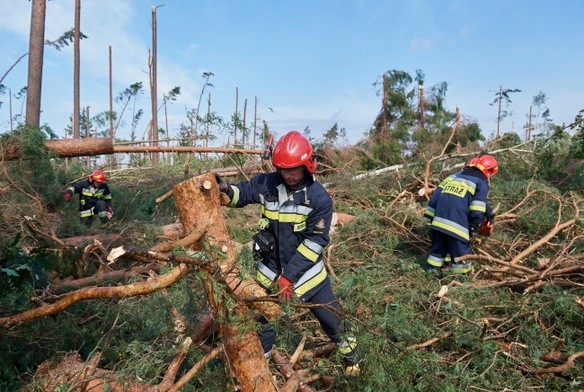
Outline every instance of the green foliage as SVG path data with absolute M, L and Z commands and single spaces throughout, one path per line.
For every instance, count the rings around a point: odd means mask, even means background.
M 478 123 L 463 124 L 453 136 L 451 141 L 444 153 L 453 153 L 458 149 L 463 148 L 474 149 L 478 149 L 478 142 L 486 140 L 482 134 Z M 438 140 L 431 139 L 432 143 L 438 141 L 445 143 L 451 132 L 451 128 L 443 128 Z M 425 147 L 431 144 L 429 143 L 424 143 Z
M 45 42 L 49 45 L 60 51 L 63 48 L 67 46 L 74 41 L 75 31 L 72 29 L 65 32 L 65 33 L 55 40 Z M 79 31 L 79 39 L 84 39 L 88 38 L 86 35 Z
M 497 147 L 500 148 L 509 148 L 520 145 L 521 143 L 521 138 L 515 133 L 506 133 L 501 136 L 501 138 L 497 143 Z
M 47 137 L 42 129 L 27 126 L 20 127 L 13 132 L 1 137 L 4 146 L 12 146 L 8 148 L 18 152 L 16 156 L 20 159 L 2 162 L 3 169 L 0 173 L 0 183 L 4 186 L 9 185 L 10 192 L 0 193 L 0 201 L 7 207 L 0 209 L 0 219 L 3 223 L 3 234 L 0 238 L 0 246 L 6 245 L 17 235 L 22 232 L 23 221 L 32 222 L 45 218 L 44 212 L 54 212 L 58 202 L 60 187 L 56 180 L 52 164 L 55 155 L 45 150 L 44 143 Z
M 480 264 L 472 279 L 453 276 L 430 276 L 418 266 L 426 259 L 429 246 L 425 223 L 421 216 L 428 200 L 416 193 L 423 183 L 423 160 L 412 161 L 410 148 L 413 141 L 426 148 L 425 154 L 435 156 L 450 135 L 448 113 L 440 112 L 446 85 L 437 85 L 432 109 L 437 120 L 427 127 L 436 137 L 411 133 L 416 119 L 403 107 L 404 119 L 392 118 L 391 136 L 344 151 L 335 145 L 342 130 L 332 127 L 322 143 L 315 142 L 320 163 L 318 175 L 333 197 L 336 211 L 354 215 L 356 219 L 336 228 L 325 257 L 335 291 L 359 343 L 363 375 L 354 379 L 341 378 L 342 363 L 336 354 L 300 365 L 335 378 L 328 390 L 357 391 L 567 390 L 583 383 L 580 363 L 562 374 L 536 378 L 528 371 L 551 366 L 539 358 L 554 349 L 567 353 L 582 352 L 584 318 L 577 300 L 582 296 L 578 288 L 550 283 L 529 292 L 490 285 Z M 145 296 L 80 302 L 55 315 L 25 323 L 0 334 L 0 391 L 31 387 L 30 377 L 41 362 L 75 350 L 86 360 L 99 351 L 102 357 L 99 367 L 114 370 L 119 378 L 154 384 L 159 383 L 184 336 L 196 334 L 197 319 L 209 311 L 202 281 L 208 273 L 193 272 L 166 290 Z M 500 172 L 492 179 L 489 199 L 499 215 L 508 212 L 516 217 L 496 223 L 496 231 L 486 242 L 472 245 L 501 258 L 510 257 L 510 247 L 520 243 L 523 250 L 556 226 L 561 206 L 561 222 L 575 217 L 574 203 L 582 209 L 581 194 L 565 190 L 582 189 L 582 171 L 573 157 L 573 141 L 558 131 L 547 140 L 537 140 L 535 154 L 528 152 L 499 153 Z M 49 157 L 39 163 L 46 168 L 29 168 L 25 162 L 14 163 L 14 169 L 29 173 L 24 190 L 42 185 L 59 189 L 52 194 L 38 193 L 41 207 L 53 206 L 54 230 L 60 237 L 114 232 L 120 235 L 119 242 L 148 248 L 160 242 L 159 226 L 176 222 L 176 210 L 171 198 L 157 204 L 156 199 L 185 178 L 186 157 L 180 156 L 177 165 L 111 172 L 109 182 L 116 212 L 113 223 L 88 229 L 79 225 L 75 202 L 64 204 L 58 196 L 68 182 L 87 176 L 89 170 L 78 164 L 66 166 Z M 3 235 L 0 256 L 0 284 L 4 290 L 0 302 L 0 316 L 9 316 L 35 306 L 29 298 L 40 297 L 45 284 L 36 276 L 89 276 L 105 265 L 103 256 L 83 255 L 83 249 L 53 252 L 31 241 L 31 232 L 19 233 L 14 223 Z M 277 349 L 291 354 L 305 335 L 308 349 L 329 341 L 307 310 L 288 304 L 284 308 L 286 315 L 275 322 L 278 333 Z M 206 365 L 182 391 L 224 391 L 234 388 L 229 369 L 219 358 Z M 258 206 L 223 210 L 231 239 L 246 245 L 257 230 Z M 412 102 L 409 76 L 395 71 L 389 74 L 394 104 Z M 536 269 L 540 258 L 554 259 L 569 234 L 560 233 L 521 265 Z M 480 130 L 471 124 L 462 126 L 452 143 L 476 153 Z M 221 165 L 234 165 L 227 157 L 218 160 L 190 157 L 187 170 L 195 175 Z M 356 180 L 352 177 L 366 167 L 382 167 L 389 162 L 412 164 L 399 170 Z M 255 270 L 250 248 L 243 246 L 237 262 L 243 277 L 253 277 Z M 180 377 L 205 355 L 206 351 L 193 345 L 179 373 Z M 215 299 L 225 301 L 226 309 L 234 307 L 221 282 L 211 281 Z M 442 161 L 433 163 L 430 182 L 434 184 L 451 172 Z M 509 149 L 520 140 L 516 134 L 507 134 L 488 149 Z M 9 201 L 32 211 L 27 193 L 18 192 Z M 215 322 L 240 322 L 247 329 L 249 319 L 215 314 Z M 191 329 L 183 334 L 175 328 L 175 314 L 182 315 Z M 130 267 L 137 262 L 120 258 L 111 268 Z M 581 220 L 569 229 L 573 239 L 584 229 Z M 38 133 L 29 135 L 31 146 L 39 146 L 43 139 Z M 570 244 L 574 255 L 584 252 L 582 241 Z M 205 244 L 203 254 L 213 261 L 213 250 Z M 211 334 L 205 343 L 214 346 L 217 336 Z M 245 156 L 233 156 L 235 162 L 243 164 Z M 311 385 L 316 390 L 326 388 L 322 383 Z M 570 173 L 568 180 L 560 180 L 561 173 Z M 174 249 L 174 254 L 186 254 L 184 249 Z M 141 276 L 122 283 L 143 281 Z M 447 286 L 447 295 L 437 294 Z M 431 140 L 441 145 L 436 150 Z
M 584 131 L 579 131 L 573 138 L 570 152 L 573 157 L 577 159 L 584 159 Z
M 583 118 L 584 110 L 582 108 L 576 116 L 574 122 L 567 127 L 575 131 L 575 134 L 572 139 L 572 144 L 570 148 L 570 154 L 573 158 L 578 159 L 584 159 L 584 122 Z
M 0 286 L 4 287 L 4 293 L 18 292 L 23 287 L 31 286 L 36 289 L 42 289 L 48 287 L 49 279 L 45 270 L 50 269 L 56 260 L 52 255 L 47 254 L 45 249 L 41 248 L 34 249 L 30 254 L 26 254 L 24 250 L 18 246 L 18 237 L 12 245 L 4 252 L 0 252 Z M 18 303 L 23 304 L 26 299 L 16 297 L 14 304 Z
M 567 132 L 562 128 L 558 126 L 553 126 L 553 133 L 549 138 L 541 140 L 537 140 L 535 149 L 537 166 L 535 168 L 535 175 L 539 178 L 547 180 L 554 184 L 559 185 L 561 189 L 568 190 L 582 189 L 582 182 L 578 180 L 582 178 L 582 162 L 574 162 L 573 155 L 577 148 L 573 147 L 576 140 L 570 138 Z
M 450 153 L 462 147 L 478 146 L 478 142 L 484 140 L 479 127 L 476 123 L 460 123 L 458 115 L 447 110 L 444 105 L 448 86 L 446 82 L 441 82 L 424 89 L 424 76 L 422 71 L 418 69 L 415 81 L 406 71 L 392 70 L 383 74 L 378 81 L 374 83 L 374 87 L 380 87 L 379 95 L 384 96 L 381 111 L 368 135 L 368 139 L 362 143 L 369 153 L 362 159 L 362 167 L 368 170 L 378 167 L 380 163 L 387 165 L 402 163 L 406 157 L 426 156 L 428 152 L 446 147 L 446 153 Z

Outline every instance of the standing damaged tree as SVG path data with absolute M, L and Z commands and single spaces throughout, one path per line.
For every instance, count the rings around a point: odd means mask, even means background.
M 46 8 L 46 0 L 33 0 L 32 3 L 30 36 L 29 49 L 28 76 L 28 89 L 26 109 L 26 124 L 38 128 L 40 125 L 41 101 L 42 78 L 44 43 Z
M 511 115 L 513 113 L 504 109 L 503 102 L 506 106 L 513 102 L 512 101 L 509 95 L 512 93 L 521 92 L 521 90 L 517 89 L 505 89 L 501 86 L 499 86 L 499 90 L 495 95 L 495 99 L 489 105 L 496 105 L 497 107 L 496 129 L 495 138 L 498 139 L 500 135 L 500 125 L 503 119 Z
M 368 154 L 363 163 L 369 170 L 381 164 L 391 164 L 403 163 L 406 158 L 424 156 L 430 151 L 439 149 L 446 144 L 446 150 L 449 154 L 457 149 L 478 147 L 478 142 L 484 139 L 475 121 L 464 121 L 464 117 L 458 110 L 454 113 L 447 110 L 444 104 L 448 87 L 446 81 L 424 88 L 425 76 L 421 70 L 417 70 L 415 79 L 405 71 L 393 70 L 385 73 L 373 86 L 380 88 L 379 93 L 382 97 L 381 109 L 375 120 L 366 140 L 363 144 L 368 149 Z M 451 135 L 452 128 L 456 129 L 455 135 Z

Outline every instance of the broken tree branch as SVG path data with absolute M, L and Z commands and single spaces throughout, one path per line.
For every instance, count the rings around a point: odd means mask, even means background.
M 149 281 L 113 287 L 93 287 L 81 289 L 68 294 L 58 301 L 52 304 L 45 305 L 38 308 L 32 309 L 13 316 L 0 317 L 0 326 L 8 327 L 30 321 L 30 320 L 55 314 L 60 312 L 81 301 L 103 298 L 125 298 L 135 296 L 149 294 L 161 290 L 174 284 L 189 272 L 188 268 L 185 264 L 181 264 L 167 273 Z

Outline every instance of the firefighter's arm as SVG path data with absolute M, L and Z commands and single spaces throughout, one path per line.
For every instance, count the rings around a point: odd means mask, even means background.
M 295 282 L 309 269 L 318 261 L 330 239 L 329 232 L 332 219 L 332 203 L 324 203 L 309 214 L 307 221 L 307 226 L 303 234 L 303 238 L 291 260 L 288 261 L 288 266 L 284 272 L 284 276 L 294 282 Z
M 248 181 L 241 181 L 235 184 L 226 183 L 227 186 L 223 185 L 218 182 L 220 192 L 222 196 L 222 205 L 226 205 L 229 207 L 241 208 L 249 204 L 257 204 L 262 202 L 261 195 L 267 193 L 267 183 L 271 174 L 257 174 Z M 226 195 L 228 200 L 224 200 L 224 195 Z M 217 181 L 223 181 L 221 178 Z

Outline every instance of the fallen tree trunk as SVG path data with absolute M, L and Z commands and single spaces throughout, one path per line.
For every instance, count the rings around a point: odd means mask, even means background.
M 81 236 L 62 238 L 63 243 L 68 246 L 75 247 L 82 247 L 86 245 L 95 241 L 98 241 L 106 246 L 116 241 L 120 238 L 120 233 L 98 233 L 100 234 L 93 235 Z
M 261 155 L 264 150 L 211 147 L 166 146 L 130 146 L 114 145 L 112 138 L 84 138 L 82 139 L 68 139 L 46 140 L 44 143 L 45 148 L 62 158 L 102 155 L 109 155 L 117 153 L 145 153 L 162 152 L 195 153 L 220 153 L 224 154 L 235 153 L 250 155 Z M 0 156 L 2 160 L 12 160 L 23 158 L 20 145 L 16 139 L 3 143 L 0 147 L 3 151 Z
M 222 154 L 236 153 L 250 155 L 260 155 L 264 152 L 262 150 L 242 149 L 233 148 L 211 147 L 199 147 L 177 146 L 169 146 L 167 147 L 163 146 L 114 146 L 114 153 L 138 153 L 142 152 L 146 153 L 157 152 L 172 152 L 195 153 L 224 153 Z
M 108 138 L 87 138 L 85 139 L 72 139 L 46 140 L 44 143 L 45 148 L 58 156 L 63 158 L 70 157 L 89 156 L 114 153 L 114 147 L 112 139 Z M 16 139 L 14 139 L 7 142 L 3 143 L 1 147 L 3 151 L 2 160 L 15 160 L 23 157 L 20 145 Z

